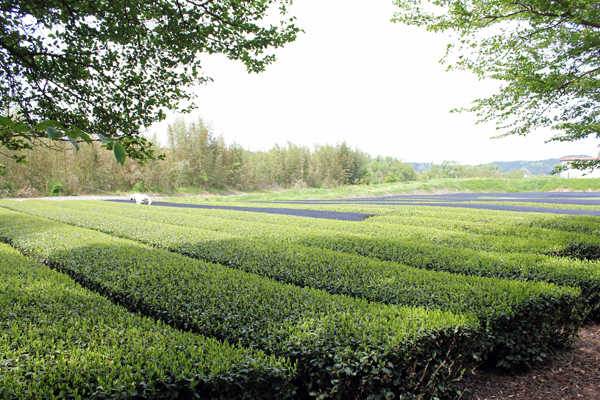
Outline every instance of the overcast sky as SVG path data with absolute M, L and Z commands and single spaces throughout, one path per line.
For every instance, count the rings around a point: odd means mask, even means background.
M 392 156 L 411 162 L 439 162 L 452 159 L 466 165 L 497 161 L 538 160 L 574 154 L 598 155 L 598 140 L 588 140 L 575 143 L 542 143 L 551 136 L 549 131 L 539 131 L 527 137 L 489 138 L 498 133 L 493 125 L 475 125 L 475 116 L 469 113 L 449 114 L 451 108 L 468 107 L 473 100 L 493 94 L 499 84 L 492 81 L 479 81 L 470 72 L 448 72 L 438 61 L 443 56 L 448 39 L 444 34 L 433 34 L 421 29 L 390 22 L 396 9 L 390 0 L 295 0 L 290 13 L 297 17 L 297 25 L 306 31 L 296 41 L 276 51 L 277 61 L 260 74 L 248 74 L 243 64 L 218 56 L 205 56 L 203 71 L 215 81 L 192 89 L 197 95 L 198 111 L 184 117 L 190 122 L 200 117 L 212 124 L 215 134 L 222 134 L 228 143 L 235 141 L 249 150 L 268 150 L 275 143 L 285 145 L 288 141 L 298 145 L 333 144 L 343 141 L 372 155 Z M 170 114 L 166 122 L 153 126 L 152 130 L 163 138 L 167 123 L 172 123 L 176 115 Z

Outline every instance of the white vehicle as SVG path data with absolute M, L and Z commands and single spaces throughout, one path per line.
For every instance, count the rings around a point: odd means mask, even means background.
M 150 205 L 152 204 L 152 200 L 147 196 L 142 194 L 136 193 L 135 193 L 131 196 L 130 200 L 135 201 L 137 205 L 138 204 L 145 204 Z

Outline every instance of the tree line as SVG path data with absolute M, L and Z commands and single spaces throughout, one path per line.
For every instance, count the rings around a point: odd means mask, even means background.
M 167 142 L 156 150 L 165 156 L 163 160 L 149 160 L 143 165 L 130 160 L 121 165 L 97 143 L 81 147 L 78 152 L 66 142 L 58 152 L 55 145 L 20 151 L 26 153 L 27 163 L 7 163 L 5 176 L 0 177 L 0 189 L 3 195 L 20 195 L 24 196 L 141 191 L 162 193 L 220 189 L 229 189 L 245 191 L 286 188 L 329 188 L 352 184 L 374 184 L 417 180 L 417 174 L 409 164 L 396 158 L 379 156 L 373 157 L 361 150 L 351 148 L 345 141 L 335 144 L 318 144 L 311 148 L 288 142 L 284 145 L 276 144 L 268 151 L 249 151 L 237 143 L 226 143 L 223 137 L 215 134 L 211 126 L 201 119 L 188 123 L 181 117 L 168 126 L 166 134 Z M 156 136 L 148 138 L 152 143 L 159 143 Z
M 221 54 L 244 63 L 248 72 L 261 72 L 276 59 L 272 50 L 294 41 L 302 30 L 287 13 L 292 0 L 251 0 L 209 1 L 200 5 L 188 0 L 138 1 L 136 8 L 117 1 L 67 2 L 60 0 L 33 2 L 11 0 L 2 2 L 0 22 L 0 154 L 12 156 L 17 163 L 25 163 L 27 151 L 16 151 L 69 143 L 77 149 L 82 144 L 102 143 L 122 165 L 127 157 L 141 162 L 164 158 L 141 133 L 144 128 L 165 119 L 167 110 L 190 111 L 195 108 L 193 101 L 185 108 L 180 107 L 195 97 L 185 87 L 210 81 L 211 77 L 201 74 L 201 53 Z M 481 79 L 493 79 L 502 83 L 497 93 L 487 98 L 475 100 L 471 108 L 454 110 L 475 112 L 479 122 L 495 122 L 500 131 L 498 137 L 529 134 L 542 127 L 553 129 L 556 133 L 549 141 L 577 141 L 587 138 L 599 138 L 600 40 L 600 10 L 596 1 L 580 0 L 571 1 L 443 0 L 424 6 L 421 0 L 394 0 L 398 9 L 392 21 L 425 28 L 433 32 L 451 33 L 443 63 L 451 70 L 470 70 Z M 600 157 L 555 166 L 554 173 L 573 167 L 579 169 L 600 168 Z M 276 5 L 279 10 L 279 24 L 266 25 L 264 19 Z M 342 182 L 350 182 L 348 165 L 342 165 Z M 0 175 L 4 175 L 6 167 L 0 163 Z
M 431 164 L 428 170 L 419 174 L 419 179 L 438 179 L 461 178 L 485 178 L 500 179 L 504 178 L 513 179 L 520 179 L 525 177 L 526 173 L 524 170 L 512 171 L 503 173 L 500 166 L 494 164 L 462 165 L 455 161 L 443 161 L 442 164 Z M 529 177 L 533 174 L 529 173 Z

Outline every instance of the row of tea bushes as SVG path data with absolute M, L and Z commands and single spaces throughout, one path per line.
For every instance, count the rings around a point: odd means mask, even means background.
M 600 235 L 600 218 L 589 215 L 570 215 L 547 213 L 525 212 L 515 212 L 466 208 L 455 208 L 449 209 L 441 207 L 413 206 L 365 206 L 347 205 L 323 206 L 313 208 L 334 211 L 371 213 L 383 216 L 388 215 L 408 218 L 413 217 L 430 217 L 442 219 L 479 222 L 503 226 L 517 226 L 550 229 L 596 236 Z M 281 203 L 276 206 L 281 207 Z
M 600 211 L 600 205 L 588 204 L 559 203 L 536 201 L 538 202 L 526 201 L 528 202 L 516 201 L 476 201 L 462 202 L 459 201 L 451 203 L 458 204 L 465 204 L 469 205 L 473 204 L 482 205 L 494 205 L 513 206 L 531 208 L 553 209 L 552 212 L 560 212 L 560 210 L 577 210 L 596 211 Z M 584 201 L 588 199 L 580 199 Z
M 442 271 L 472 276 L 502 278 L 520 281 L 535 281 L 552 283 L 562 286 L 573 286 L 581 289 L 583 302 L 589 307 L 586 319 L 598 320 L 600 316 L 600 262 L 585 260 L 579 260 L 563 257 L 553 257 L 548 255 L 492 252 L 447 247 L 418 242 L 354 236 L 339 235 L 327 237 L 308 234 L 294 242 L 301 245 L 345 252 L 433 271 Z
M 366 248 L 373 248 L 370 242 L 375 241 L 373 229 L 362 226 L 357 229 L 352 222 L 328 221 L 315 221 L 310 228 L 305 218 L 290 219 L 291 217 L 280 218 L 282 225 L 265 222 L 260 222 L 260 214 L 257 218 L 255 213 L 242 213 L 229 210 L 188 212 L 164 208 L 157 210 L 147 210 L 120 204 L 99 204 L 95 202 L 76 204 L 72 202 L 61 207 L 127 216 L 171 224 L 195 227 L 251 237 L 258 237 L 302 243 L 307 234 L 314 236 L 331 236 L 332 231 L 345 242 L 352 239 L 358 243 L 350 252 L 391 261 L 404 262 L 418 268 L 418 264 L 410 263 L 410 257 L 404 260 L 405 254 L 398 258 L 397 253 L 404 253 L 402 247 L 405 245 L 412 249 L 425 243 L 425 247 L 432 247 L 437 254 L 441 246 L 460 252 L 455 246 L 431 243 L 437 239 L 425 240 L 417 231 L 417 238 L 405 235 L 401 238 L 387 237 L 382 240 L 390 244 L 395 240 L 398 247 L 391 249 L 392 254 L 387 250 L 370 253 Z M 600 256 L 600 239 L 590 235 L 576 234 L 548 229 L 507 226 L 457 220 L 440 219 L 438 224 L 434 218 L 407 218 L 387 216 L 371 218 L 380 223 L 390 221 L 382 225 L 385 229 L 379 231 L 394 231 L 394 225 L 404 225 L 400 231 L 410 230 L 409 225 L 423 222 L 430 225 L 437 224 L 437 229 L 441 229 L 446 225 L 457 228 L 461 226 L 467 235 L 474 230 L 477 235 L 472 237 L 480 242 L 490 237 L 483 234 L 498 234 L 490 238 L 510 243 L 511 248 L 518 242 L 522 243 L 520 247 L 529 248 L 531 242 L 524 238 L 537 237 L 538 244 L 534 249 L 534 254 L 539 253 L 546 255 L 588 260 L 598 260 Z M 466 254 L 484 251 L 471 243 L 469 248 L 465 249 Z M 360 244 L 362 236 L 369 238 L 365 248 Z M 544 263 L 549 259 L 539 258 L 534 261 Z M 334 246 L 329 248 L 338 249 L 334 243 L 319 241 Z M 362 233 L 349 233 L 341 230 L 358 231 Z M 344 246 L 339 249 L 347 251 L 348 247 Z M 533 258 L 524 257 L 529 263 Z M 250 220 L 247 214 L 256 216 Z M 426 258 L 432 252 L 427 250 Z M 238 215 L 242 220 L 235 220 Z M 488 247 L 493 247 L 492 241 Z
M 333 235 L 328 230 L 297 227 L 290 220 L 285 226 L 255 222 L 235 221 L 232 217 L 243 213 L 225 210 L 221 215 L 227 215 L 229 219 L 174 212 L 165 212 L 165 208 L 128 207 L 100 204 L 93 202 L 88 203 L 91 210 L 104 213 L 93 218 L 89 210 L 84 217 L 79 210 L 87 205 L 71 206 L 74 202 L 62 206 L 69 209 L 48 208 L 44 203 L 30 202 L 26 205 L 18 204 L 20 210 L 70 223 L 101 230 L 105 232 L 137 239 L 143 242 L 190 254 L 200 254 L 204 258 L 212 262 L 230 263 L 218 250 L 200 252 L 193 247 L 204 240 L 221 241 L 236 239 L 229 235 L 238 235 L 248 238 L 264 238 L 273 241 L 339 251 L 403 264 L 411 267 L 469 275 L 512 279 L 524 281 L 542 281 L 581 288 L 584 302 L 590 307 L 589 318 L 600 319 L 600 263 L 532 254 L 490 252 L 441 246 L 420 241 L 379 238 L 363 235 L 340 233 Z M 130 221 L 128 231 L 123 232 L 122 225 L 112 223 L 104 215 L 128 216 L 149 222 L 138 222 Z M 198 231 L 176 228 L 171 225 L 202 228 Z M 161 229 L 166 233 L 157 241 L 154 232 Z M 212 236 L 206 229 L 218 231 Z M 217 249 L 223 246 L 218 242 Z
M 572 242 L 576 242 L 592 244 L 600 244 L 600 238 L 594 235 L 585 234 L 538 227 L 533 227 L 521 225 L 505 225 L 487 222 L 471 221 L 463 219 L 450 219 L 445 216 L 413 217 L 409 218 L 402 216 L 391 216 L 374 216 L 366 219 L 364 223 L 380 223 L 398 225 L 418 226 L 448 230 L 453 230 L 467 233 L 483 235 L 506 236 L 518 238 L 530 238 L 532 237 L 545 240 L 549 243 L 554 243 L 563 244 Z
M 28 259 L 6 244 L 0 243 L 0 399 L 112 399 L 135 398 L 169 399 L 174 398 L 227 399 L 278 399 L 293 398 L 295 391 L 291 383 L 296 368 L 290 361 L 217 341 L 203 336 L 179 331 L 159 322 L 133 314 L 97 294 L 85 289 L 65 275 L 52 270 L 46 266 Z
M 194 215 L 213 216 L 221 218 L 273 224 L 285 224 L 295 218 L 298 226 L 380 237 L 425 240 L 441 245 L 491 251 L 504 251 L 528 253 L 554 254 L 574 243 L 589 246 L 600 246 L 600 219 L 592 216 L 568 216 L 534 213 L 499 212 L 492 210 L 464 210 L 455 212 L 438 207 L 427 207 L 423 210 L 412 211 L 414 207 L 395 206 L 365 207 L 340 205 L 335 207 L 313 206 L 312 209 L 326 209 L 330 211 L 358 212 L 375 214 L 361 223 L 332 220 L 292 217 L 283 215 L 266 215 L 262 213 L 244 212 L 242 216 L 229 210 L 184 209 L 178 208 L 170 211 Z M 572 217 L 580 222 L 580 226 L 591 226 L 588 233 L 586 230 L 557 229 L 576 225 L 567 220 Z M 479 215 L 476 211 L 484 212 Z
M 473 318 L 436 310 L 388 306 L 343 296 L 335 296 L 322 291 L 288 285 L 237 270 L 192 259 L 165 250 L 153 249 L 135 242 L 0 208 L 0 235 L 25 252 L 70 275 L 95 291 L 128 308 L 164 321 L 169 325 L 292 360 L 298 366 L 295 381 L 298 386 L 297 396 L 301 398 L 309 393 L 340 398 L 361 398 L 381 396 L 401 398 L 430 398 L 446 391 L 454 380 L 472 363 L 472 352 L 479 347 L 478 324 Z
M 183 211 L 177 212 L 167 207 L 155 208 L 151 210 L 141 209 L 132 205 L 112 204 L 97 206 L 81 202 L 65 202 L 59 206 L 66 208 L 93 211 L 133 217 L 172 224 L 192 226 L 235 234 L 257 236 L 268 235 L 271 229 L 288 232 L 292 227 L 316 229 L 321 229 L 328 234 L 332 232 L 382 238 L 433 244 L 448 247 L 501 252 L 557 254 L 572 242 L 574 238 L 553 238 L 515 237 L 476 234 L 458 231 L 450 231 L 438 228 L 423 227 L 383 223 L 361 223 L 310 218 L 310 221 L 297 221 L 306 219 L 289 217 L 278 220 L 285 221 L 285 225 L 275 225 L 271 223 L 255 222 L 243 224 L 235 218 L 240 212 L 224 210 L 208 213 L 203 210 L 198 210 L 192 213 Z M 9 205 L 9 207 L 25 211 L 33 205 L 30 204 Z M 220 218 L 232 221 L 227 225 L 222 221 L 207 219 L 206 215 L 216 215 Z M 583 236 L 581 240 L 593 243 L 594 241 Z M 294 232 L 289 232 L 288 236 L 293 236 Z
M 297 204 L 280 202 L 276 203 L 249 203 L 237 202 L 230 204 L 242 207 L 259 207 L 298 208 L 316 210 L 365 213 L 383 216 L 387 215 L 405 217 L 426 217 L 445 218 L 455 220 L 476 221 L 509 226 L 509 225 L 547 228 L 570 232 L 582 233 L 590 235 L 600 235 L 600 221 L 596 216 L 582 215 L 570 215 L 530 212 L 516 212 L 480 209 L 451 207 L 451 209 L 442 207 L 394 205 L 356 204 L 341 203 L 337 204 Z
M 221 231 L 236 234 L 253 234 L 251 229 L 241 230 L 248 226 L 253 226 L 257 224 L 262 227 L 260 235 L 266 230 L 292 226 L 300 228 L 322 229 L 326 231 L 346 231 L 354 229 L 353 233 L 374 235 L 373 230 L 369 227 L 360 227 L 358 231 L 353 225 L 362 225 L 352 222 L 319 220 L 279 215 L 267 215 L 259 213 L 206 209 L 188 209 L 165 207 L 146 209 L 127 204 L 107 202 L 87 201 L 63 202 L 58 205 L 65 208 L 129 216 L 161 222 Z M 563 232 L 544 229 L 505 227 L 484 223 L 456 220 L 442 219 L 431 217 L 410 218 L 390 216 L 374 216 L 365 220 L 363 224 L 375 222 L 391 225 L 408 225 L 415 226 L 422 225 L 429 228 L 460 231 L 470 234 L 485 235 L 514 236 L 526 238 L 539 236 L 549 243 L 561 245 L 572 241 L 583 240 L 592 240 L 596 239 L 587 235 L 570 234 Z M 222 220 L 235 221 L 227 227 Z M 230 231 L 241 223 L 237 231 Z
M 129 239 L 136 240 L 191 256 L 200 258 L 296 285 L 322 289 L 330 293 L 348 295 L 383 303 L 398 305 L 420 306 L 476 316 L 485 328 L 488 342 L 483 352 L 489 351 L 498 364 L 507 367 L 528 365 L 539 360 L 550 344 L 565 344 L 576 331 L 587 307 L 581 298 L 579 289 L 560 287 L 540 282 L 521 282 L 504 279 L 485 278 L 430 271 L 329 250 L 232 236 L 228 238 L 217 232 L 214 238 L 207 239 L 209 231 L 133 219 L 121 216 L 118 220 L 93 212 L 86 213 L 73 210 L 58 210 L 40 203 L 37 208 L 32 206 L 29 211 L 55 219 L 69 222 L 91 229 L 96 229 Z M 179 241 L 172 241 L 173 236 L 179 237 Z
M 435 227 L 469 232 L 468 225 L 472 223 L 481 224 L 485 228 L 477 228 L 473 233 L 505 235 L 509 232 L 511 227 L 538 228 L 531 231 L 533 235 L 524 235 L 544 238 L 553 237 L 556 233 L 546 229 L 575 233 L 575 235 L 558 236 L 557 240 L 564 242 L 575 241 L 581 238 L 577 233 L 584 233 L 583 240 L 596 240 L 600 232 L 600 219 L 592 216 L 559 215 L 555 214 L 514 212 L 476 209 L 470 209 L 417 206 L 397 206 L 351 205 L 346 204 L 330 205 L 319 205 L 309 204 L 303 205 L 291 204 L 245 203 L 237 202 L 229 204 L 229 206 L 279 207 L 301 209 L 308 209 L 343 212 L 350 212 L 374 214 L 374 217 L 367 218 L 363 222 L 375 222 L 387 216 L 392 217 L 399 217 L 399 221 L 417 220 L 413 225 L 419 225 L 418 219 L 427 219 L 443 224 L 439 226 L 432 222 L 430 227 Z M 226 218 L 249 222 L 257 222 L 275 224 L 284 224 L 295 220 L 304 227 L 317 227 L 327 229 L 332 227 L 326 225 L 320 226 L 321 221 L 310 218 L 302 218 L 276 214 L 266 214 L 258 212 L 245 212 L 232 214 L 230 210 L 219 209 L 177 208 L 163 207 L 164 212 L 183 213 L 193 215 L 211 216 L 221 218 Z M 78 201 L 77 204 L 61 204 L 69 207 L 73 206 L 93 207 L 93 201 Z M 127 205 L 121 203 L 104 202 L 103 207 L 122 208 Z M 460 222 L 466 223 L 468 227 L 460 228 Z M 450 224 L 455 223 L 455 227 L 443 225 L 447 222 Z M 343 226 L 347 223 L 334 220 Z M 517 229 L 516 234 L 522 235 L 521 231 Z M 430 226 L 428 222 L 422 226 Z
M 566 231 L 567 232 L 575 232 L 582 233 L 599 237 L 600 235 L 600 218 L 587 216 L 569 216 L 570 218 L 563 216 L 557 216 L 554 218 L 550 218 L 543 220 L 533 220 L 524 222 L 523 225 L 527 226 L 536 227 Z

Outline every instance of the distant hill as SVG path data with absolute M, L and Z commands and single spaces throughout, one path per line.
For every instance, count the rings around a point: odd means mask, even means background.
M 551 159 L 532 161 L 496 161 L 489 163 L 500 167 L 502 173 L 524 170 L 531 175 L 548 175 L 559 162 L 558 158 L 553 158 Z M 418 173 L 427 171 L 434 163 L 409 163 Z M 568 155 L 564 157 L 590 157 L 585 155 Z
M 409 163 L 417 173 L 425 172 L 425 171 L 429 170 L 430 166 L 434 164 L 432 163 Z
M 519 161 L 507 162 L 499 161 L 493 162 L 490 164 L 498 165 L 503 173 L 518 170 L 522 170 L 529 171 L 533 175 L 548 175 L 556 165 L 561 162 L 557 159 L 545 159 L 547 160 L 531 161 Z M 588 155 L 566 155 L 562 157 L 591 157 Z
M 500 167 L 501 172 L 505 173 L 515 171 L 523 170 L 527 172 L 532 175 L 548 175 L 553 169 L 556 165 L 561 162 L 557 159 L 545 159 L 547 160 L 529 161 L 497 161 L 490 163 Z

